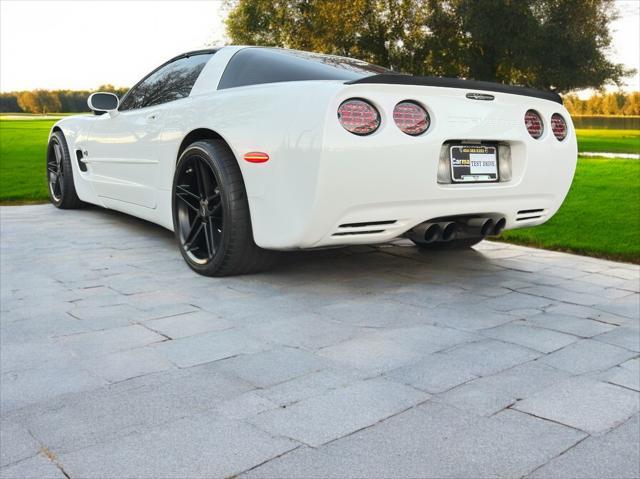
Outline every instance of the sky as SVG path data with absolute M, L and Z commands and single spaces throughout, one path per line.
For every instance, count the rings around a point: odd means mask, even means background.
M 28 90 L 37 88 L 56 89 L 94 89 L 103 84 L 109 83 L 118 86 L 131 86 L 161 63 L 178 54 L 212 45 L 223 45 L 227 40 L 224 30 L 225 7 L 222 0 L 177 1 L 125 0 L 108 1 L 96 0 L 0 0 L 0 91 Z M 621 16 L 612 26 L 613 40 L 612 59 L 640 71 L 640 0 L 618 0 L 617 5 Z M 626 90 L 640 90 L 640 78 L 637 74 L 626 80 Z

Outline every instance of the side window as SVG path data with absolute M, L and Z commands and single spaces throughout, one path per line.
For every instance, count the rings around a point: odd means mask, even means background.
M 148 76 L 130 90 L 123 100 L 120 106 L 120 111 L 146 107 L 160 104 L 183 98 L 188 96 L 199 75 L 212 54 L 199 54 L 187 57 L 180 58 L 160 68 Z

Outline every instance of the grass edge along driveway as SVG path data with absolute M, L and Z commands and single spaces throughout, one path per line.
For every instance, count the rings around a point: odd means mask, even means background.
M 580 158 L 572 187 L 561 209 L 551 220 L 542 226 L 508 231 L 501 236 L 502 241 L 617 260 L 640 263 L 640 182 L 640 161 L 634 160 Z M 0 204 L 22 204 L 48 201 L 44 161 L 48 133 L 55 119 L 0 119 Z M 580 143 L 587 151 L 603 151 L 639 153 L 640 130 L 578 130 Z

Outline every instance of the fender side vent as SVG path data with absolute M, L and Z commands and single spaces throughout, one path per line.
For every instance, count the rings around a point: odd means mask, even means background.
M 81 150 L 77 148 L 76 152 L 76 156 L 78 165 L 81 171 L 85 172 L 87 171 L 87 167 L 83 160 L 83 154 Z
M 529 209 L 527 210 L 521 210 L 517 212 L 516 221 L 523 221 L 537 219 L 541 218 L 544 216 L 546 209 Z

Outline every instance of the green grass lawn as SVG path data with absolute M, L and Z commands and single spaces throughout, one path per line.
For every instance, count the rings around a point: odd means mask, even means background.
M 48 136 L 51 127 L 56 120 L 25 119 L 17 120 L 9 120 L 0 118 L 0 201 L 5 203 L 42 201 L 48 199 L 45 169 L 45 159 Z
M 640 154 L 640 130 L 619 130 L 597 129 L 576 129 L 578 140 L 578 145 L 579 151 L 590 152 L 632 153 Z
M 581 158 L 578 163 L 575 179 L 565 202 L 558 213 L 546 224 L 538 227 L 509 231 L 502 236 L 504 241 L 640 263 L 640 160 L 592 159 Z M 15 120 L 0 118 L 0 204 L 44 201 L 48 199 L 44 162 L 48 133 L 55 120 L 25 119 Z M 581 151 L 601 151 L 638 153 L 639 130 L 578 130 Z
M 580 158 L 571 189 L 563 205 L 553 218 L 544 225 L 505 232 L 500 239 L 508 242 L 582 254 L 640 263 L 640 160 L 602 159 Z

